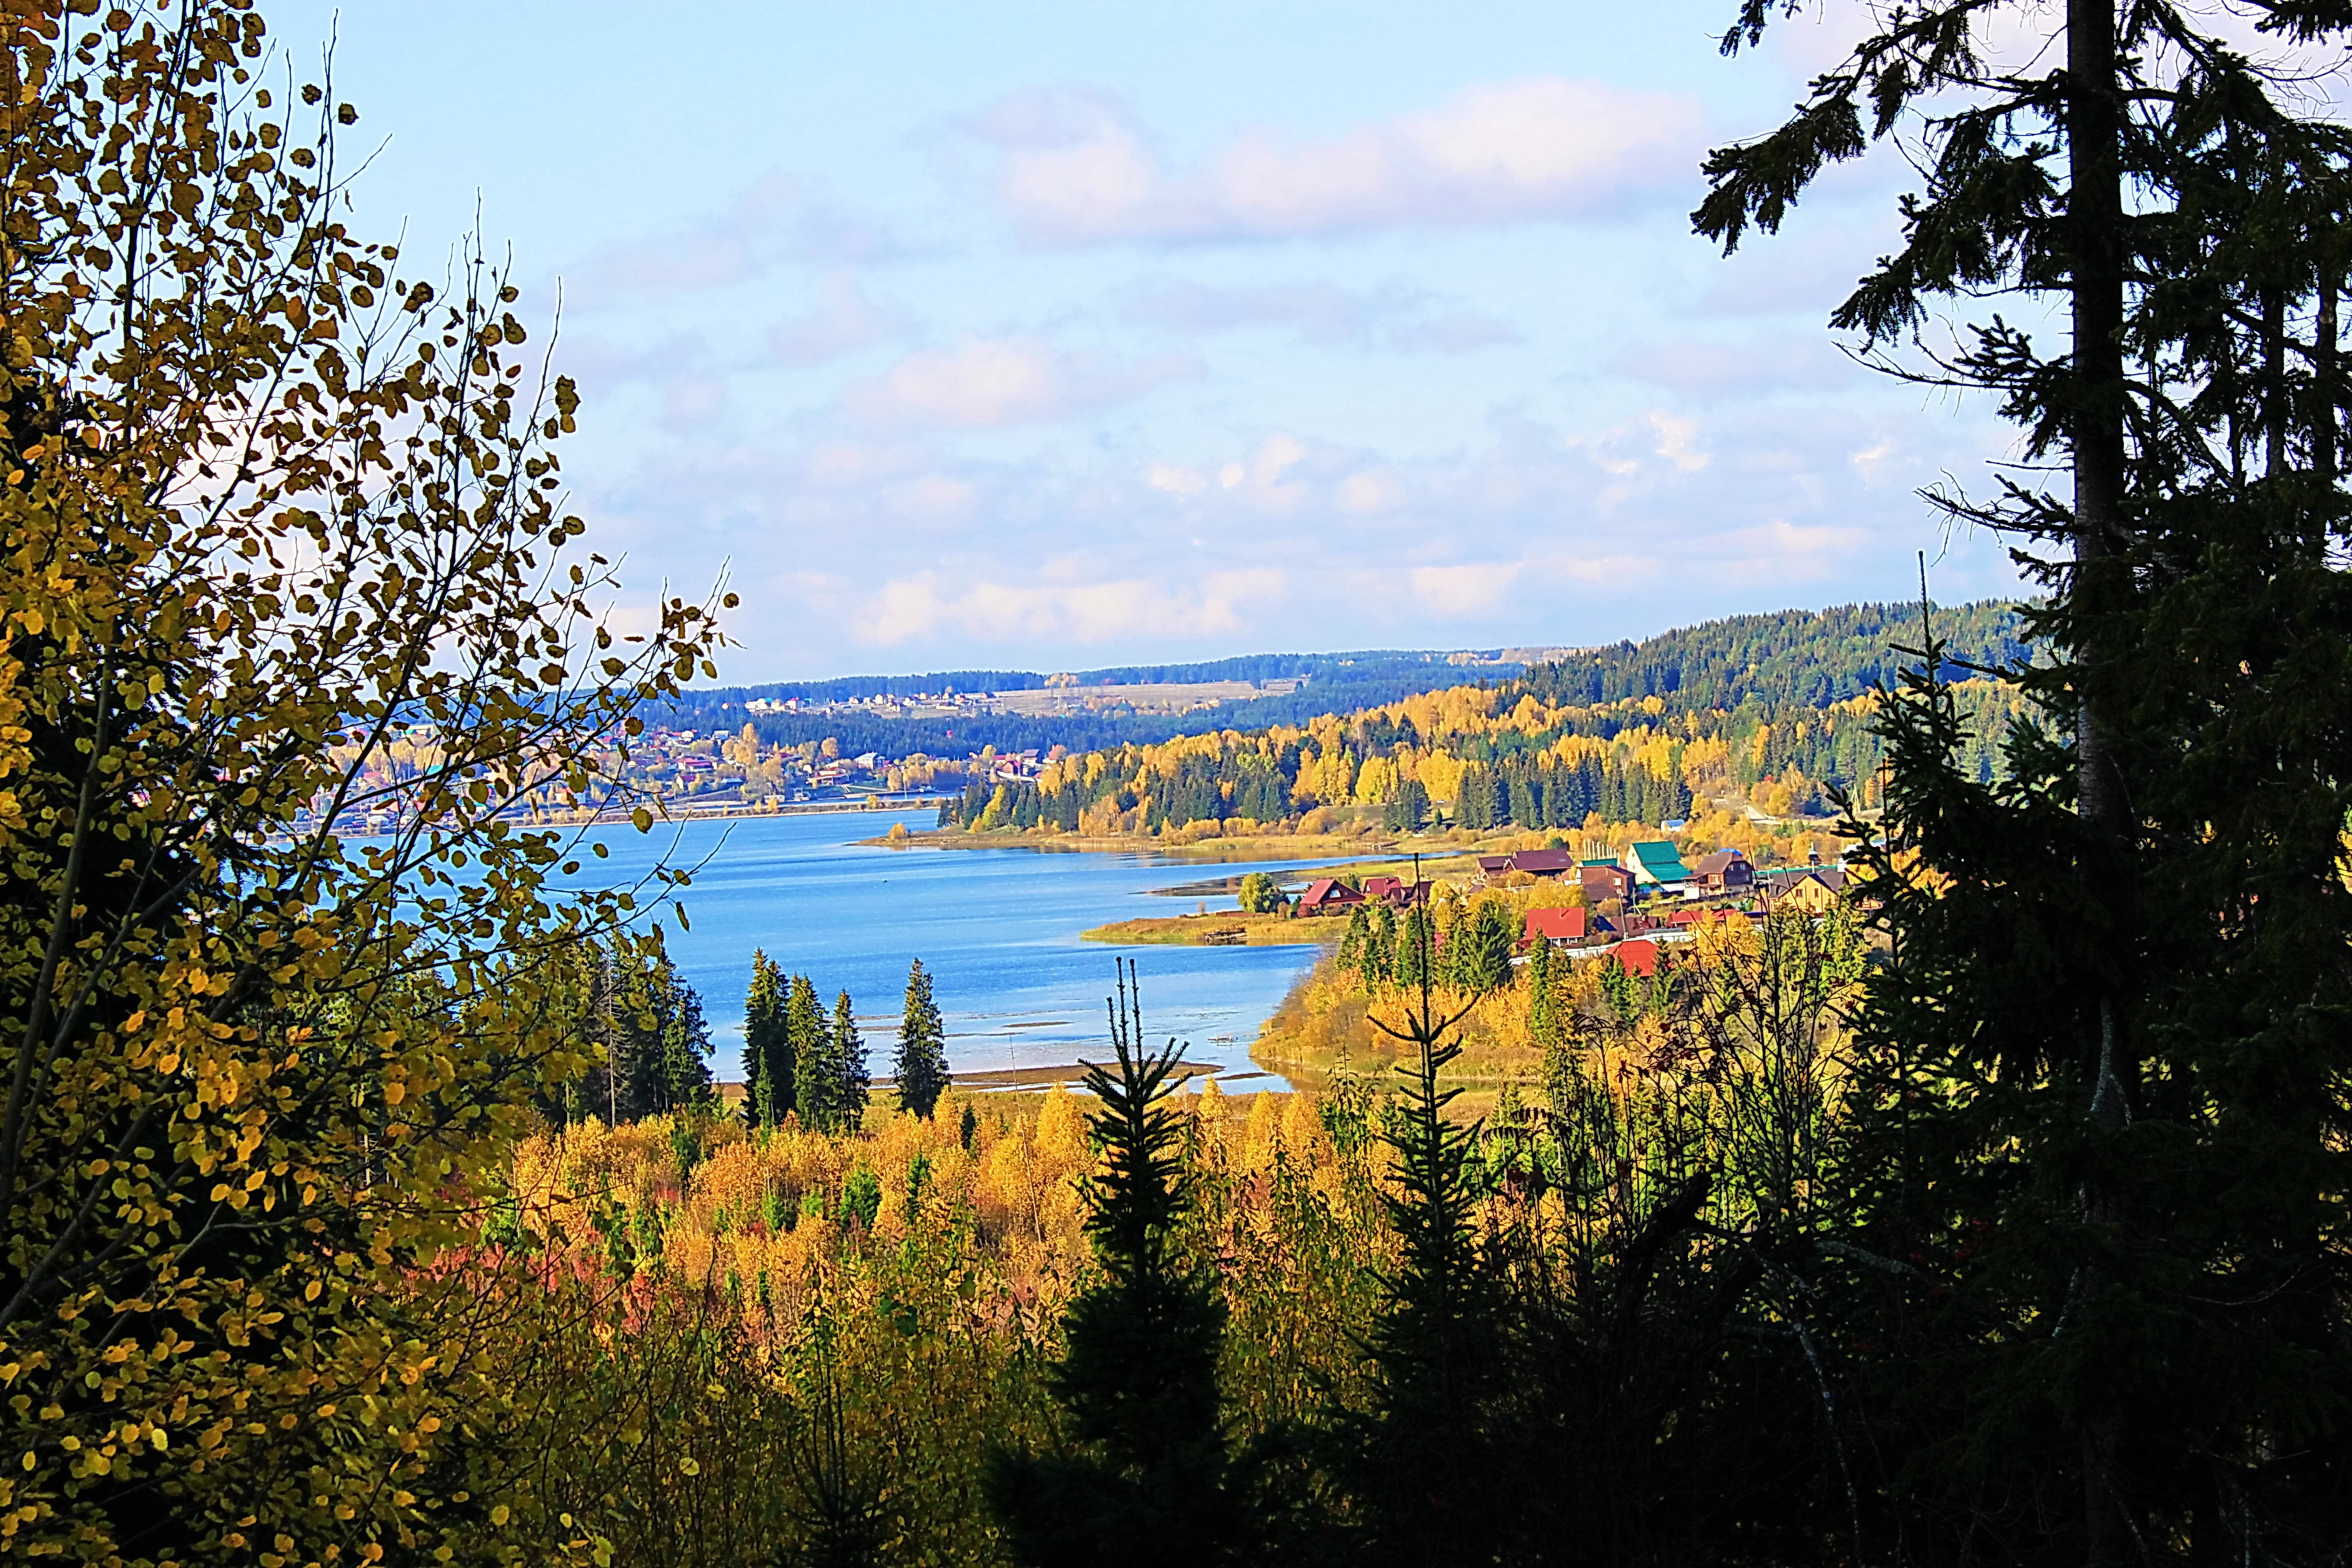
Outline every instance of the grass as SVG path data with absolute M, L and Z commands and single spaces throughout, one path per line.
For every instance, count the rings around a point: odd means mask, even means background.
M 1294 919 L 1280 915 L 1254 915 L 1227 911 L 1219 913 L 1140 918 L 1113 922 L 1082 931 L 1081 940 L 1124 944 L 1199 946 L 1222 945 L 1335 945 L 1345 933 L 1346 920 L 1331 918 Z

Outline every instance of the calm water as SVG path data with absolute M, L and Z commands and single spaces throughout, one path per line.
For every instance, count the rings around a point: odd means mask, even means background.
M 1313 964 L 1314 947 L 1126 947 L 1078 941 L 1079 931 L 1115 920 L 1191 911 L 1200 897 L 1153 897 L 1154 890 L 1268 867 L 1169 862 L 1145 855 L 1057 853 L 1022 849 L 887 849 L 857 846 L 899 820 L 928 827 L 933 812 L 861 812 L 689 822 L 642 837 L 624 829 L 606 835 L 612 858 L 596 865 L 602 880 L 633 879 L 659 858 L 697 868 L 681 898 L 691 929 L 666 921 L 670 955 L 704 1001 L 720 1079 L 739 1079 L 743 1001 L 754 949 L 762 949 L 789 973 L 808 973 L 829 1009 L 838 990 L 850 991 L 875 1072 L 887 1074 L 910 961 L 923 960 L 947 1025 L 950 1064 L 957 1071 L 1062 1065 L 1107 1052 L 1106 1006 L 1115 953 L 1138 961 L 1148 1037 L 1189 1040 L 1189 1057 L 1234 1073 L 1255 1073 L 1247 1048 L 1290 985 Z M 1227 896 L 1207 900 L 1212 910 L 1235 908 Z

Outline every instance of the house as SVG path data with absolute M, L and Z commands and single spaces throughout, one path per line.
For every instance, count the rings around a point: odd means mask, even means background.
M 1544 878 L 1556 878 L 1570 872 L 1575 865 L 1571 853 L 1563 847 L 1519 851 L 1509 858 L 1511 869 Z
M 1587 910 L 1581 907 L 1562 909 L 1537 909 L 1527 911 L 1521 946 L 1531 946 L 1538 936 L 1555 944 L 1580 944 L 1588 940 Z
M 1425 907 L 1428 903 L 1433 884 L 1425 882 L 1405 883 L 1401 878 L 1393 876 L 1374 876 L 1364 879 L 1362 892 L 1367 900 L 1384 904 L 1392 909 L 1401 910 L 1415 907 Z
M 1299 900 L 1297 910 L 1300 916 L 1317 916 L 1343 912 L 1364 902 L 1364 894 L 1336 879 L 1325 878 L 1314 880 Z
M 1692 868 L 1694 880 L 1698 887 L 1713 891 L 1737 892 L 1750 889 L 1754 885 L 1755 872 L 1752 865 L 1737 848 L 1725 848 L 1704 857 Z
M 1629 973 L 1647 977 L 1655 974 L 1661 958 L 1661 951 L 1656 942 L 1646 940 L 1629 940 L 1619 943 L 1610 955 Z
M 1823 915 L 1834 908 L 1844 889 L 1846 879 L 1843 868 L 1817 866 L 1776 869 L 1763 874 L 1758 884 L 1768 910 L 1788 909 L 1809 915 Z
M 1587 861 L 1579 868 L 1579 876 L 1589 905 L 1611 900 L 1623 902 L 1632 900 L 1633 885 L 1633 875 L 1612 861 Z
M 1680 890 L 1692 881 L 1692 874 L 1680 858 L 1679 849 L 1670 841 L 1646 841 L 1633 844 L 1628 851 L 1625 865 L 1638 886 L 1657 888 L 1667 890 Z
M 1485 855 L 1476 858 L 1477 879 L 1481 886 L 1497 880 L 1512 870 L 1512 857 L 1506 855 Z

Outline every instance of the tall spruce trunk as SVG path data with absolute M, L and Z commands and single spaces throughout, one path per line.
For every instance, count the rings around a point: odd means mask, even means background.
M 2123 209 L 2115 0 L 2067 0 L 2067 129 L 2074 384 L 2070 440 L 2074 474 L 2074 574 L 2081 703 L 2077 721 L 2078 811 L 2089 828 L 2093 876 L 2119 879 L 2129 862 L 2130 813 L 2113 744 L 2105 695 L 2116 689 L 2111 627 L 2129 586 L 2127 561 L 2117 551 L 2124 531 L 2125 446 Z M 2123 1415 L 2112 1400 L 2095 1395 L 2082 1412 L 2084 1560 L 2095 1567 L 2116 1560 L 2117 1546 L 2116 1468 Z M 2115 1132 L 2129 1121 L 2122 1038 L 2127 1011 L 2111 982 L 2099 979 L 2095 1038 L 2088 1042 L 2089 1116 L 2103 1132 Z M 2095 1177 L 2082 1196 L 2086 1220 L 2101 1229 L 2120 1222 L 2116 1193 Z M 2127 889 L 2111 879 L 2106 887 L 2113 939 L 2128 942 Z M 2078 1274 L 2074 1290 L 2095 1300 L 2109 1285 L 2095 1260 Z

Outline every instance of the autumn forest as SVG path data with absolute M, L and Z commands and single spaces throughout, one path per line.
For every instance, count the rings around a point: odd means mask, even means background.
M 1105 730 L 998 773 L 894 757 L 942 789 L 942 839 L 1181 848 L 1244 837 L 1351 856 L 1498 846 L 1603 859 L 1659 833 L 1839 872 L 1814 904 L 1712 905 L 1638 952 L 1543 935 L 1582 891 L 1500 866 L 1367 900 L 1265 1031 L 1288 1088 L 1228 1092 L 1159 1021 L 1178 1005 L 1108 959 L 1084 1076 L 1044 1089 L 959 1078 L 929 972 L 915 964 L 882 1049 L 851 996 L 772 943 L 745 954 L 744 1084 L 712 1081 L 713 1026 L 666 943 L 696 867 L 605 875 L 611 834 L 652 831 L 666 807 L 629 768 L 650 722 L 713 686 L 742 605 L 722 586 L 616 617 L 622 577 L 565 489 L 583 397 L 512 262 L 356 227 L 357 107 L 275 45 L 251 0 L 7 0 L 0 235 L 0 980 L 13 998 L 0 1045 L 0 1558 L 120 1564 L 2340 1564 L 2352 1551 L 2352 622 L 2339 308 L 2352 261 L 2352 140 L 2313 84 L 2342 66 L 2352 12 L 2317 0 L 2045 7 L 1976 0 L 1845 13 L 1727 0 L 1721 49 L 1739 58 L 1801 24 L 1836 46 L 1789 118 L 1709 153 L 1691 227 L 1717 250 L 1769 247 L 1828 172 L 1879 145 L 1900 152 L 1899 225 L 1830 324 L 1865 363 L 2000 410 L 2016 437 L 1990 486 L 1903 499 L 2011 545 L 2029 591 L 2004 604 L 1903 603 L 1740 618 L 1412 691 L 1367 686 L 1196 732 Z

